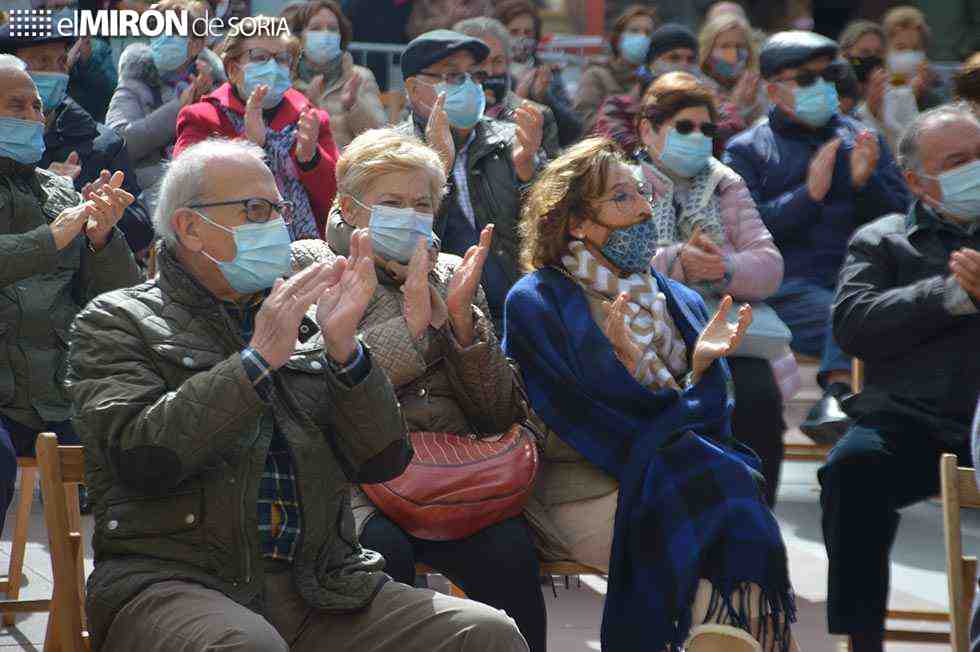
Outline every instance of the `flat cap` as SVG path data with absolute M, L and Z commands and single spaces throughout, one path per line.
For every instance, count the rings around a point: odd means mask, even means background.
M 820 56 L 829 56 L 834 59 L 840 50 L 836 41 L 814 32 L 797 30 L 780 32 L 773 35 L 765 41 L 760 52 L 759 64 L 761 76 L 768 79 L 785 69 L 798 67 Z
M 403 78 L 408 79 L 431 65 L 447 58 L 460 51 L 469 51 L 473 56 L 477 63 L 481 62 L 489 55 L 490 49 L 482 40 L 453 31 L 444 29 L 427 32 L 418 36 L 408 44 L 401 57 L 401 69 Z
M 685 26 L 677 23 L 666 23 L 653 32 L 647 57 L 647 61 L 652 61 L 666 52 L 681 48 L 688 48 L 694 51 L 696 58 L 698 54 L 698 42 L 694 33 Z
M 0 53 L 7 54 L 15 54 L 17 50 L 28 47 L 60 42 L 65 43 L 69 46 L 74 42 L 75 38 L 72 36 L 63 36 L 53 33 L 49 35 L 39 36 L 23 36 L 19 35 L 15 36 L 11 35 L 11 24 L 8 22 L 0 27 Z

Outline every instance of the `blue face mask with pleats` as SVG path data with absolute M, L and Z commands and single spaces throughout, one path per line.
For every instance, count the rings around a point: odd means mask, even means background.
M 938 209 L 962 219 L 974 221 L 980 220 L 980 160 L 975 160 L 971 162 L 941 173 L 935 176 L 922 174 L 924 177 L 938 181 L 942 194 L 942 201 L 936 201 Z
M 680 134 L 675 128 L 671 127 L 665 141 L 663 150 L 659 156 L 661 163 L 674 173 L 682 177 L 689 178 L 694 176 L 704 168 L 711 156 L 713 144 L 712 140 L 697 130 L 685 135 Z
M 188 61 L 188 54 L 189 38 L 175 35 L 162 35 L 150 40 L 150 52 L 155 66 L 160 73 L 165 74 L 175 71 Z
M 641 33 L 630 32 L 622 35 L 619 42 L 619 51 L 621 55 L 626 61 L 635 65 L 639 65 L 645 62 L 651 43 L 651 38 Z
M 428 246 L 432 247 L 434 235 L 432 231 L 433 215 L 410 208 L 400 208 L 381 205 L 367 206 L 355 198 L 351 197 L 353 201 L 363 208 L 370 211 L 369 231 L 371 239 L 373 252 L 384 259 L 406 264 L 411 260 L 420 238 L 424 238 Z
M 43 109 L 45 113 L 49 112 L 59 106 L 66 96 L 69 79 L 68 74 L 47 72 L 31 72 L 30 75 L 36 85 L 43 104 Z
M 216 264 L 231 287 L 240 294 L 252 294 L 272 287 L 277 278 L 286 276 L 291 272 L 290 251 L 291 238 L 285 222 L 282 218 L 272 219 L 264 223 L 248 223 L 231 228 L 218 224 L 202 213 L 195 211 L 203 219 L 210 224 L 232 234 L 236 248 L 235 257 L 230 261 L 219 261 L 202 250 L 202 254 Z
M 839 109 L 839 97 L 835 85 L 823 79 L 819 79 L 808 87 L 798 87 L 794 89 L 794 112 L 797 118 L 806 124 L 814 128 L 823 127 Z
M 246 102 L 256 87 L 264 84 L 270 88 L 262 103 L 262 109 L 270 109 L 277 106 L 282 100 L 285 93 L 292 85 L 289 68 L 276 62 L 274 58 L 262 63 L 248 63 L 244 68 L 244 93 L 243 98 Z
M 44 123 L 8 117 L 0 117 L 0 157 L 9 158 L 21 164 L 30 165 L 39 161 L 42 157 L 45 150 L 44 133 Z
M 321 65 L 334 60 L 341 54 L 341 37 L 339 33 L 330 31 L 310 30 L 304 31 L 304 54 L 311 62 Z

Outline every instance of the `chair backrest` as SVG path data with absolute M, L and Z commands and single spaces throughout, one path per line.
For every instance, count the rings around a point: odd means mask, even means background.
M 961 535 L 960 508 L 980 508 L 980 490 L 976 484 L 975 469 L 958 467 L 956 454 L 944 454 L 940 461 L 943 519 L 950 608 L 951 640 L 953 650 L 967 650 L 969 646 L 968 635 L 972 604 L 977 582 L 977 557 L 963 557 Z
M 851 365 L 852 387 L 852 392 L 856 394 L 862 391 L 864 383 L 864 362 L 858 358 L 853 358 Z
M 37 456 L 41 479 L 45 522 L 49 538 L 49 545 L 54 581 L 54 588 L 47 636 L 56 636 L 62 652 L 86 652 L 90 650 L 84 610 L 84 563 L 82 537 L 78 498 L 78 484 L 84 482 L 84 454 L 82 446 L 59 446 L 56 435 L 42 432 L 37 440 Z

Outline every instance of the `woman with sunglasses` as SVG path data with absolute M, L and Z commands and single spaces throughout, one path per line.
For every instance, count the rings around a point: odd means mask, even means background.
M 174 156 L 193 144 L 213 137 L 246 138 L 263 148 L 282 196 L 293 204 L 293 218 L 288 227 L 293 240 L 324 237 L 327 216 L 336 191 L 335 168 L 338 150 L 331 134 L 328 113 L 313 106 L 304 95 L 292 87 L 292 78 L 299 53 L 298 41 L 287 33 L 279 35 L 277 20 L 264 16 L 244 18 L 229 30 L 222 45 L 222 58 L 229 81 L 194 104 L 182 109 L 177 118 L 177 139 Z
M 710 300 L 728 293 L 741 302 L 760 302 L 779 288 L 783 273 L 782 257 L 760 217 L 743 179 L 711 156 L 713 138 L 717 135 L 717 113 L 711 90 L 687 73 L 670 73 L 659 78 L 649 87 L 638 122 L 638 137 L 642 143 L 641 170 L 655 197 L 654 217 L 662 246 L 653 258 L 653 266 L 662 273 L 693 288 Z M 762 457 L 768 503 L 774 505 L 783 453 L 783 398 L 790 398 L 800 385 L 796 360 L 788 349 L 776 361 L 736 356 L 728 358 L 735 384 L 736 402 L 732 421 L 734 435 Z
M 658 227 L 648 191 L 612 140 L 593 137 L 574 146 L 539 173 L 522 211 L 522 263 L 529 272 L 512 289 L 506 299 L 504 352 L 519 364 L 533 409 L 549 430 L 536 489 L 574 560 L 608 571 L 609 581 L 602 627 L 602 650 L 686 650 L 690 652 L 785 652 L 796 649 L 789 626 L 796 616 L 779 527 L 759 491 L 756 457 L 730 435 L 729 369 L 722 358 L 737 348 L 753 317 L 749 305 L 739 308 L 737 325 L 724 319 L 732 300 L 727 296 L 712 318 L 697 293 L 649 267 L 657 246 Z

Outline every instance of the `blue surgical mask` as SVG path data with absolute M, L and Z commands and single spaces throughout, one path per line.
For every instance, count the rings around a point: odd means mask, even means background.
M 794 112 L 797 118 L 806 124 L 814 128 L 823 127 L 839 109 L 839 98 L 835 85 L 821 78 L 814 83 L 806 87 L 798 87 L 794 89 Z
M 371 212 L 369 226 L 373 252 L 383 258 L 405 264 L 411 260 L 420 238 L 425 238 L 428 246 L 432 247 L 434 235 L 432 231 L 433 215 L 417 211 L 411 208 L 399 208 L 380 205 L 369 207 L 352 197 L 353 201 Z
M 436 86 L 436 94 L 445 93 L 446 97 L 444 107 L 449 121 L 452 126 L 461 129 L 472 129 L 484 115 L 486 104 L 486 98 L 482 87 L 467 76 L 466 80 L 461 84 L 454 86 L 449 86 L 443 82 Z
M 641 33 L 629 32 L 621 35 L 619 43 L 619 52 L 623 59 L 632 64 L 639 65 L 645 62 L 651 42 L 651 38 Z
M 314 63 L 322 65 L 334 60 L 341 54 L 341 37 L 339 33 L 330 31 L 322 31 L 308 30 L 304 32 L 304 53 L 307 58 Z
M 276 60 L 270 58 L 266 63 L 248 63 L 244 68 L 244 99 L 248 99 L 257 86 L 264 84 L 268 86 L 269 90 L 262 104 L 263 109 L 271 109 L 280 103 L 285 93 L 292 85 L 289 68 L 276 62 Z
M 38 91 L 43 103 L 43 108 L 46 113 L 54 109 L 61 104 L 67 93 L 67 89 L 69 78 L 67 74 L 60 73 L 38 72 L 31 72 L 30 75 L 37 87 Z
M 605 257 L 622 271 L 630 273 L 644 273 L 650 270 L 652 260 L 657 250 L 658 233 L 653 218 L 627 227 L 613 230 L 600 250 Z M 601 226 L 609 227 L 599 222 Z
M 980 160 L 976 160 L 957 167 L 934 176 L 928 175 L 921 175 L 938 181 L 942 194 L 942 201 L 935 201 L 939 209 L 958 218 L 975 221 L 980 219 Z
M 682 177 L 689 178 L 694 176 L 704 168 L 712 155 L 713 147 L 712 140 L 697 130 L 685 135 L 681 134 L 672 126 L 666 137 L 663 149 L 658 158 L 663 165 L 676 174 Z
M 35 164 L 41 159 L 45 151 L 44 132 L 44 123 L 8 117 L 0 117 L 0 157 L 10 158 L 19 163 L 27 165 Z
M 152 39 L 149 46 L 153 61 L 158 71 L 163 74 L 171 73 L 181 67 L 188 59 L 188 53 L 189 41 L 188 37 L 173 35 L 162 35 Z
M 199 212 L 197 214 L 210 224 L 232 234 L 236 248 L 235 257 L 230 261 L 219 261 L 202 250 L 202 254 L 216 264 L 231 287 L 237 292 L 243 294 L 250 294 L 271 288 L 278 278 L 288 275 L 291 271 L 290 248 L 291 240 L 287 226 L 282 218 L 272 219 L 264 223 L 248 223 L 232 228 L 218 224 Z
M 732 80 L 738 78 L 746 68 L 748 58 L 748 54 L 745 50 L 739 49 L 736 62 L 732 63 L 725 59 L 714 55 L 711 58 L 711 69 L 719 76 L 727 80 Z

